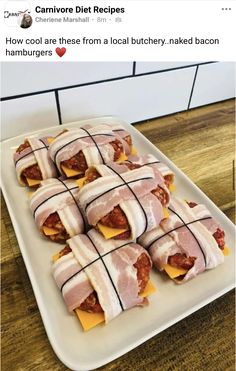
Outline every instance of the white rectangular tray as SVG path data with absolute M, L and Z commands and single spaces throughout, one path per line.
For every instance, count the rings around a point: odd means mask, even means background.
M 101 325 L 84 334 L 77 317 L 68 313 L 60 293 L 51 275 L 51 256 L 62 248 L 62 246 L 43 239 L 39 234 L 29 209 L 29 199 L 27 190 L 18 185 L 12 157 L 15 150 L 24 140 L 26 134 L 2 142 L 2 189 L 17 237 L 46 331 L 54 351 L 63 363 L 72 370 L 91 370 L 107 363 L 136 347 L 147 340 L 225 293 L 234 287 L 234 263 L 235 259 L 234 244 L 234 226 L 229 220 L 200 189 L 189 180 L 175 165 L 141 134 L 133 127 L 113 117 L 103 117 L 85 120 L 51 128 L 41 130 L 42 136 L 46 134 L 58 134 L 63 128 L 83 125 L 88 123 L 96 125 L 102 123 L 121 123 L 132 135 L 134 143 L 140 154 L 151 153 L 167 164 L 175 173 L 177 190 L 175 194 L 179 197 L 206 204 L 215 219 L 220 223 L 226 234 L 226 243 L 230 248 L 230 255 L 225 258 L 225 263 L 213 270 L 207 271 L 183 285 L 177 285 L 172 281 L 153 270 L 151 278 L 158 291 L 150 297 L 150 306 L 143 308 L 134 308 L 123 313 L 106 326 Z M 27 136 L 33 136 L 39 132 L 34 132 Z

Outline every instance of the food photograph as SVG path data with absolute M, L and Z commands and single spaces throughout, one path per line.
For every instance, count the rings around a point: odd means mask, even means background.
M 69 370 L 80 371 L 141 370 L 234 370 L 235 307 L 235 62 L 41 62 L 1 63 L 1 307 L 2 335 L 1 354 L 2 370 Z

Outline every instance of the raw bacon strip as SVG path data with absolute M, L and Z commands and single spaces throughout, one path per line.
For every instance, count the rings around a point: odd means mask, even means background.
M 115 162 L 104 165 L 95 165 L 89 168 L 85 173 L 85 178 L 80 186 L 82 187 L 86 184 L 91 182 L 97 179 L 102 176 L 103 177 L 116 174 L 122 174 L 128 171 L 131 171 L 137 168 L 141 168 L 141 165 L 134 165 L 128 162 L 116 163 Z M 159 199 L 163 206 L 168 206 L 169 202 L 170 193 L 165 183 L 164 179 L 160 173 L 157 169 L 153 169 L 156 180 L 158 185 L 156 189 L 152 193 Z
M 67 281 L 62 290 L 62 294 L 69 311 L 72 311 L 81 305 L 84 301 L 94 290 L 94 289 L 90 283 L 86 274 L 79 263 L 75 258 L 72 252 L 57 260 L 53 265 L 53 276 L 60 290 L 62 286 Z M 80 272 L 79 275 L 75 273 Z
M 79 233 L 84 232 L 86 225 L 85 218 L 79 206 L 78 196 L 79 190 L 74 180 L 49 179 L 41 183 L 41 187 L 34 193 L 31 199 L 30 206 L 34 216 L 37 226 L 41 230 L 46 219 L 52 214 L 56 212 L 58 213 L 63 224 L 67 232 L 71 237 Z
M 112 161 L 113 161 L 115 152 L 113 147 L 110 143 L 116 141 L 116 136 L 108 125 L 99 125 L 99 126 L 76 129 L 70 129 L 55 139 L 51 144 L 49 150 L 50 155 L 52 159 L 56 164 L 60 172 L 62 173 L 61 166 L 61 162 L 68 160 L 82 151 L 85 157 L 88 167 L 94 164 L 106 163 Z
M 62 291 L 65 300 L 69 310 L 73 310 L 79 306 L 94 289 L 98 296 L 99 302 L 104 312 L 106 323 L 108 322 L 125 310 L 137 305 L 143 305 L 144 299 L 138 295 L 140 290 L 137 277 L 137 270 L 134 266 L 141 254 L 145 254 L 150 259 L 148 254 L 141 246 L 129 241 L 107 241 L 96 231 L 92 229 L 85 235 L 80 235 L 73 237 L 67 241 L 73 252 L 61 257 L 53 266 L 53 274 L 58 286 Z M 77 262 L 77 270 L 75 262 Z
M 151 154 L 146 154 L 148 155 L 136 156 L 129 156 L 128 159 L 129 162 L 143 166 L 150 166 L 158 173 L 156 174 L 161 173 L 162 177 L 164 177 L 164 179 L 170 179 L 169 183 L 172 184 L 174 181 L 174 174 L 172 170 L 165 164 L 159 161 L 155 156 Z
M 130 134 L 122 125 L 118 124 L 111 124 L 105 123 L 102 125 L 105 125 L 111 129 L 116 138 L 117 139 L 122 142 L 123 147 L 124 149 L 124 153 L 128 156 L 131 152 L 132 143 L 132 139 Z M 86 125 L 82 127 L 87 129 L 93 127 L 90 125 Z
M 176 198 L 172 197 L 169 208 L 170 218 L 165 219 L 161 222 L 160 226 L 145 234 L 139 239 L 139 243 L 148 248 L 154 264 L 159 270 L 163 270 L 163 266 L 168 263 L 168 258 L 176 254 L 183 254 L 187 257 L 192 257 L 196 258 L 192 268 L 188 270 L 181 282 L 184 282 L 194 277 L 205 270 L 214 268 L 224 262 L 224 256 L 216 241 L 213 236 L 214 229 L 218 227 L 218 223 L 213 220 L 209 212 L 204 205 L 199 205 L 191 209 L 187 203 Z
M 57 177 L 57 172 L 55 166 L 53 162 L 49 156 L 48 149 L 49 145 L 47 136 L 44 138 L 26 138 L 30 145 L 31 146 L 26 148 L 19 153 L 15 153 L 13 157 L 16 169 L 17 177 L 18 180 L 21 185 L 25 185 L 25 181 L 22 178 L 22 172 L 29 167 L 38 164 L 43 180 Z
M 156 189 L 158 185 L 153 169 L 144 166 L 142 169 L 136 169 L 125 173 L 121 176 L 118 172 L 117 174 L 99 178 L 83 187 L 79 192 L 79 196 L 81 204 L 86 213 L 89 224 L 96 226 L 100 219 L 105 216 L 114 209 L 115 206 L 119 205 L 125 213 L 131 227 L 132 237 L 130 238 L 134 239 L 145 231 L 147 231 L 158 225 L 163 218 L 163 209 L 161 204 L 157 197 L 156 197 L 150 192 Z

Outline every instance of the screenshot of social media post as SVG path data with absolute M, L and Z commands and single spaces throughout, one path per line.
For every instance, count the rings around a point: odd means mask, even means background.
M 40 370 L 107 371 L 234 370 L 235 310 L 235 74 L 235 1 L 225 0 L 132 0 L 89 1 L 9 0 L 0 2 L 1 108 L 1 310 L 2 329 L 1 362 L 3 371 Z

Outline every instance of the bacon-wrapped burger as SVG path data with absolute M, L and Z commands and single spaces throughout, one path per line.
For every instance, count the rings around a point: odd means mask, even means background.
M 111 128 L 107 125 L 101 125 L 94 127 L 90 127 L 88 126 L 77 129 L 69 129 L 54 140 L 51 144 L 49 150 L 50 155 L 53 161 L 56 163 L 57 167 L 61 174 L 67 177 L 82 177 L 88 167 L 95 164 L 104 164 L 112 161 L 116 161 L 124 159 L 124 155 L 128 155 L 130 154 L 132 142 L 130 134 L 123 129 L 123 137 L 119 134 L 113 132 Z
M 86 220 L 80 208 L 78 198 L 79 190 L 75 180 L 49 179 L 42 182 L 39 188 L 33 195 L 31 199 L 30 206 L 32 212 L 37 226 L 44 236 L 55 242 L 64 243 L 69 238 L 80 233 L 84 233 L 86 229 Z
M 70 312 L 75 311 L 81 322 L 84 329 L 87 330 L 104 321 L 107 323 L 117 316 L 123 311 L 138 305 L 147 304 L 147 299 L 143 298 L 155 290 L 149 281 L 149 277 L 151 268 L 151 261 L 147 251 L 140 246 L 130 241 L 107 241 L 96 231 L 92 228 L 87 235 L 81 234 L 72 238 L 67 241 L 67 245 L 60 253 L 53 257 L 53 275 L 58 286 L 62 293 L 65 302 Z
M 80 202 L 86 214 L 89 224 L 95 227 L 103 234 L 105 238 L 127 239 L 128 238 L 135 239 L 143 233 L 156 227 L 165 216 L 163 208 L 167 206 L 169 201 L 169 191 L 165 184 L 162 176 L 149 167 L 144 167 L 128 171 L 126 166 L 114 164 L 104 166 L 95 166 L 96 173 L 89 171 L 86 178 L 90 182 L 82 187 L 79 193 Z M 98 178 L 98 174 L 102 175 Z
M 224 232 L 216 221 L 212 217 L 208 209 L 203 204 L 198 204 L 192 202 L 188 203 L 177 198 L 172 197 L 168 209 L 170 214 L 169 218 L 162 221 L 160 226 L 146 233 L 138 240 L 141 245 L 148 249 L 153 262 L 159 271 L 165 270 L 168 275 L 179 283 L 184 282 L 194 277 L 205 270 L 214 268 L 224 262 L 224 256 L 228 251 L 224 239 Z
M 52 138 L 50 137 L 43 138 L 26 138 L 24 143 L 19 146 L 13 156 L 14 161 L 16 170 L 17 178 L 20 184 L 24 186 L 26 185 L 32 187 L 38 186 L 42 180 L 53 178 L 57 177 L 57 171 L 55 166 L 48 153 L 49 144 Z

